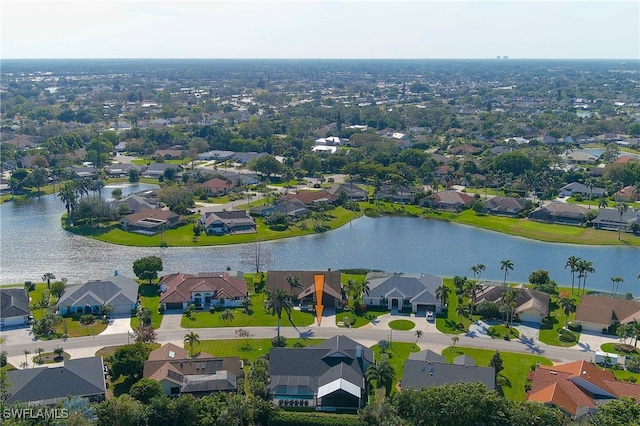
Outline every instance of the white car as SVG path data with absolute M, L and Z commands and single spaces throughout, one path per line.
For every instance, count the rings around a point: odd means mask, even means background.
M 434 321 L 434 313 L 431 311 L 427 311 L 426 316 L 427 321 Z

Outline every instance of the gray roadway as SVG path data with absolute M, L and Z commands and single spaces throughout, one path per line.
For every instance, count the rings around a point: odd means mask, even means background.
M 517 340 L 509 341 L 498 339 L 474 338 L 459 334 L 458 346 L 474 347 L 484 349 L 518 352 L 530 354 L 541 355 L 557 362 L 567 362 L 582 359 L 591 360 L 594 353 L 579 346 L 568 348 L 550 346 L 537 342 L 530 344 L 523 343 Z M 102 347 L 109 346 L 122 345 L 128 342 L 127 333 L 118 333 L 69 339 L 65 341 L 60 340 L 21 342 L 4 346 L 10 357 L 22 355 L 25 349 L 34 353 L 36 348 L 42 347 L 47 352 L 61 346 L 66 351 L 77 349 L 82 349 L 93 353 Z M 394 342 L 415 342 L 415 336 L 412 331 L 391 331 L 387 329 L 341 329 L 316 327 L 295 329 L 291 327 L 282 327 L 281 334 L 290 338 L 300 337 L 326 339 L 338 334 L 342 334 L 361 342 L 376 342 L 382 339 L 390 339 Z M 425 332 L 419 343 L 422 347 L 443 348 L 452 345 L 451 336 L 437 332 Z M 215 328 L 213 329 L 191 329 L 199 335 L 200 340 L 223 339 L 235 339 L 235 328 Z M 158 342 L 168 342 L 181 343 L 185 335 L 189 330 L 185 329 L 175 330 L 158 331 Z M 257 338 L 273 338 L 276 333 L 275 327 L 245 327 Z

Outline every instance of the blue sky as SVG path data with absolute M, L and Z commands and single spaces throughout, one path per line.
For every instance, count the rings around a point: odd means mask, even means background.
M 329 1 L 297 0 L 286 1 L 260 0 L 207 1 L 123 0 L 100 1 L 18 0 L 0 0 L 2 58 L 378 58 L 494 58 L 498 55 L 507 55 L 511 58 L 615 58 L 640 59 L 640 2 L 636 0 L 586 1 L 455 0 L 443 1 L 418 0 L 410 1 L 341 0 Z

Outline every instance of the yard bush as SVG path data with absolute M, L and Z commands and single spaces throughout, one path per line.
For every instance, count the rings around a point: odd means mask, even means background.
M 95 319 L 95 318 L 92 314 L 81 315 L 79 322 L 83 325 L 90 325 L 94 323 Z
M 271 341 L 272 347 L 286 347 L 286 338 L 283 336 L 277 336 L 273 338 L 272 339 Z
M 560 333 L 559 340 L 562 342 L 573 342 L 577 341 L 576 335 L 569 331 L 564 331 Z
M 475 310 L 475 313 L 481 316 L 485 319 L 489 319 L 500 318 L 501 316 L 498 306 L 496 303 L 486 300 L 484 300 L 478 304 Z
M 578 332 L 578 333 L 582 332 L 582 325 L 571 322 L 568 326 L 569 330 L 574 332 Z
M 620 352 L 628 353 L 632 353 L 636 351 L 636 349 L 633 345 L 618 343 L 619 344 L 614 344 L 613 348 L 617 351 Z
M 363 426 L 363 424 L 357 416 L 344 414 L 321 413 L 313 412 L 307 413 L 290 411 L 278 410 L 269 420 L 269 426 L 295 426 L 299 425 L 320 426 L 332 426 L 336 425 L 351 426 Z

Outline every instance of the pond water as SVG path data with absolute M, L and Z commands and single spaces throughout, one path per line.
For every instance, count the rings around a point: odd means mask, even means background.
M 187 248 L 141 248 L 114 245 L 71 234 L 60 227 L 60 219 L 65 207 L 54 194 L 27 201 L 3 203 L 0 207 L 0 284 L 21 283 L 27 280 L 39 280 L 46 271 L 75 283 L 112 276 L 115 271 L 133 277 L 132 262 L 141 256 L 156 255 L 163 259 L 164 273 L 210 271 L 223 270 L 227 267 L 247 271 L 254 269 L 256 253 L 260 253 L 261 269 L 325 269 L 364 268 L 385 270 L 389 272 L 423 272 L 442 276 L 465 275 L 471 277 L 470 266 L 480 263 L 487 265 L 482 279 L 502 281 L 505 276 L 499 268 L 501 260 L 510 259 L 516 267 L 508 275 L 508 281 L 527 282 L 529 273 L 537 269 L 546 269 L 559 284 L 571 284 L 571 274 L 563 267 L 568 256 L 576 256 L 592 261 L 596 270 L 587 280 L 588 287 L 603 290 L 611 289 L 610 277 L 618 276 L 624 279 L 618 291 L 639 293 L 640 248 L 619 246 L 581 246 L 540 242 L 446 222 L 397 217 L 359 218 L 338 229 L 326 233 L 262 243 L 231 246 Z M 133 187 L 123 186 L 123 193 L 148 189 L 148 185 L 140 184 Z M 106 196 L 114 187 L 105 187 Z

